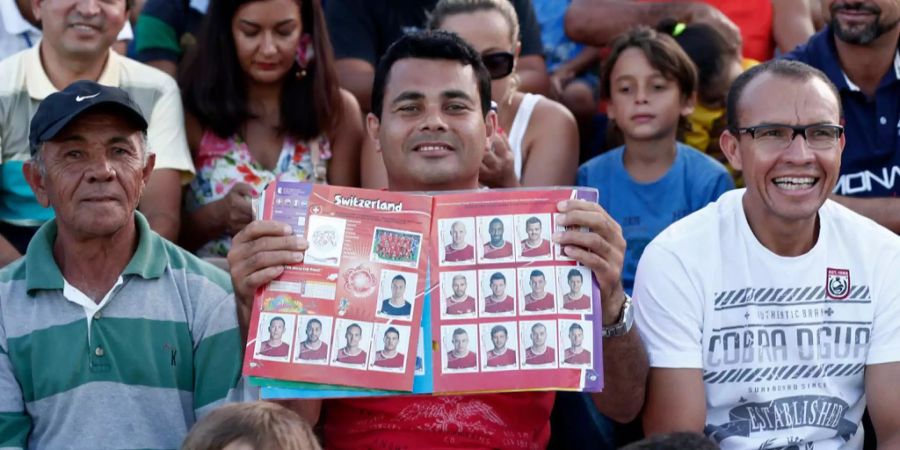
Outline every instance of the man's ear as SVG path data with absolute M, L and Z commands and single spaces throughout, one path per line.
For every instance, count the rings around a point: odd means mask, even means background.
M 374 142 L 374 147 L 376 152 L 381 152 L 382 150 L 380 141 L 379 137 L 380 129 L 380 119 L 371 112 L 366 115 L 366 129 L 369 139 Z
M 725 155 L 732 167 L 737 170 L 743 170 L 738 138 L 727 129 L 719 136 L 719 145 L 721 150 Z
M 41 4 L 43 0 L 31 0 L 31 2 L 30 2 L 33 14 L 36 20 L 39 22 L 41 21 Z
M 32 159 L 24 163 L 22 168 L 24 177 L 35 194 L 35 196 L 39 204 L 44 207 L 49 207 L 49 198 L 44 183 L 44 178 L 42 175 L 37 163 Z
M 142 171 L 142 178 L 145 187 L 148 184 L 150 177 L 155 166 L 155 153 L 150 152 L 147 157 L 147 161 Z

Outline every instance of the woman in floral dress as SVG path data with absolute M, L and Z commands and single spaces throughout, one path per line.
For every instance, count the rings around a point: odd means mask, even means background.
M 212 2 L 196 48 L 200 50 L 189 58 L 183 70 L 181 80 L 186 113 L 186 128 L 197 171 L 186 195 L 186 216 L 182 223 L 181 244 L 205 257 L 225 256 L 230 248 L 231 237 L 252 220 L 251 198 L 257 196 L 265 185 L 276 178 L 351 186 L 359 185 L 359 153 L 364 137 L 360 109 L 353 96 L 339 88 L 323 14 L 318 0 L 217 0 Z

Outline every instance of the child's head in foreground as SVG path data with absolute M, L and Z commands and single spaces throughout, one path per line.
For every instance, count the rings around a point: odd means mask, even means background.
M 237 403 L 229 404 L 215 410 L 195 424 L 182 445 L 182 450 L 317 450 L 321 449 L 309 425 L 296 413 L 275 403 L 260 401 L 249 403 Z
M 653 141 L 674 140 L 680 123 L 693 111 L 697 80 L 697 71 L 689 57 L 672 37 L 645 27 L 637 27 L 615 39 L 611 45 L 611 51 L 602 69 L 600 90 L 601 98 L 607 102 L 607 114 L 621 132 L 627 145 L 631 141 Z

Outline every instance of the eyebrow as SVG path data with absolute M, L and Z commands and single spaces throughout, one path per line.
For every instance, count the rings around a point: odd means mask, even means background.
M 460 99 L 465 100 L 470 102 L 474 102 L 474 99 L 467 93 L 461 90 L 450 90 L 442 92 L 442 97 L 445 99 Z
M 398 95 L 392 100 L 391 104 L 394 105 L 401 102 L 408 101 L 415 101 L 424 99 L 426 97 L 423 93 L 415 91 L 404 91 Z
M 243 24 L 258 28 L 263 26 L 259 24 L 246 19 L 239 19 L 239 22 Z M 292 18 L 280 21 L 275 24 L 275 28 L 277 28 L 296 21 Z

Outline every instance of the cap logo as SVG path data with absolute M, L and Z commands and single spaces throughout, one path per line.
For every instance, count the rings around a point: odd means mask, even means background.
M 101 93 L 99 92 L 96 93 L 92 95 L 82 96 L 76 96 L 76 102 L 81 102 L 87 99 L 90 99 L 96 97 Z

